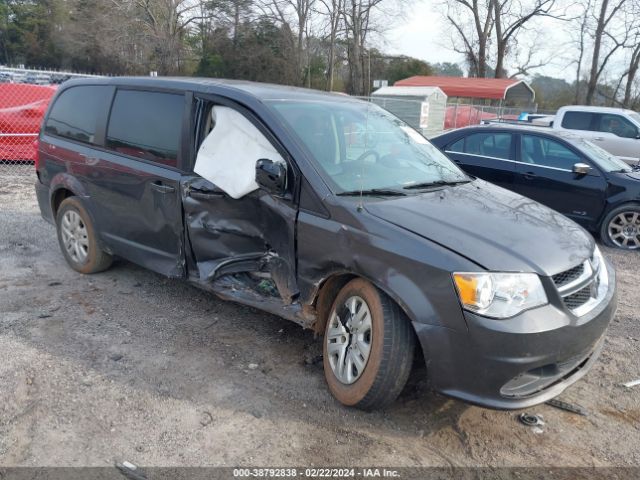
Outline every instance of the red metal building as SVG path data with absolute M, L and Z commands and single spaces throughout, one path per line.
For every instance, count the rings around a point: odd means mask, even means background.
M 394 86 L 439 87 L 450 99 L 456 97 L 460 98 L 498 100 L 502 102 L 526 104 L 533 104 L 535 100 L 535 92 L 524 80 L 512 79 L 476 78 L 454 77 L 424 76 L 414 76 L 395 82 Z

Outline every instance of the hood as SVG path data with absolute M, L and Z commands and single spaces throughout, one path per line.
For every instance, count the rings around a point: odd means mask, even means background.
M 611 193 L 613 194 L 627 189 L 632 195 L 635 193 L 640 195 L 640 171 L 633 171 L 631 172 L 609 172 L 606 178 L 609 185 L 614 187 Z
M 421 194 L 365 204 L 365 209 L 375 216 L 439 244 L 466 257 L 488 270 L 514 272 L 534 272 L 547 277 L 573 267 L 591 256 L 594 246 L 593 238 L 574 222 L 537 202 L 483 181 L 477 180 L 470 183 Z
M 640 171 L 636 171 L 638 170 L 630 172 L 625 173 L 626 177 L 631 179 L 635 181 L 640 181 Z

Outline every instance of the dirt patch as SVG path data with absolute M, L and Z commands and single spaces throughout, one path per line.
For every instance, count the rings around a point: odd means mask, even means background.
M 124 460 L 147 466 L 255 465 L 424 466 L 548 466 L 640 465 L 640 387 L 626 389 L 620 384 L 640 377 L 640 299 L 637 288 L 640 254 L 603 249 L 618 269 L 619 311 L 609 330 L 603 353 L 591 372 L 561 396 L 586 408 L 590 416 L 580 417 L 545 405 L 528 410 L 544 416 L 543 434 L 518 423 L 516 412 L 500 412 L 478 408 L 428 392 L 416 378 L 394 405 L 386 411 L 367 413 L 341 407 L 328 393 L 317 357 L 321 350 L 312 333 L 282 319 L 248 308 L 219 300 L 183 282 L 167 279 L 123 261 L 101 274 L 83 277 L 67 267 L 57 245 L 54 228 L 40 218 L 30 176 L 0 176 L 0 435 L 0 465 L 105 466 Z

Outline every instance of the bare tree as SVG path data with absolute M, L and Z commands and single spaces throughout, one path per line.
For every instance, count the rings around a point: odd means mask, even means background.
M 451 0 L 446 3 L 446 18 L 453 28 L 457 39 L 453 44 L 456 51 L 463 54 L 469 67 L 469 76 L 480 77 L 486 77 L 488 71 L 487 67 L 490 40 L 494 24 L 493 9 L 493 0 Z
M 638 36 L 636 36 L 636 42 L 631 54 L 628 68 L 626 74 L 626 81 L 622 105 L 626 108 L 631 108 L 632 98 L 632 91 L 640 65 L 640 41 L 638 41 Z
M 319 0 L 324 9 L 321 12 L 326 18 L 328 29 L 328 33 L 327 37 L 329 45 L 327 63 L 327 91 L 333 91 L 334 79 L 336 44 L 342 23 L 344 0 Z
M 576 66 L 575 93 L 574 102 L 579 105 L 580 101 L 580 90 L 582 70 L 586 46 L 586 33 L 588 29 L 588 22 L 593 0 L 586 0 L 586 3 L 584 4 L 582 14 L 575 18 L 579 23 L 579 32 L 576 41 L 578 53 L 578 56 L 575 62 Z
M 355 95 L 364 95 L 370 89 L 366 87 L 364 66 L 366 51 L 365 45 L 369 34 L 374 30 L 375 16 L 381 8 L 383 0 L 344 0 L 343 17 L 346 32 L 348 47 L 350 74 L 351 93 Z
M 533 69 L 544 65 L 544 61 L 536 60 L 535 42 L 528 50 L 524 52 L 522 37 L 532 22 L 541 17 L 564 18 L 556 8 L 557 0 L 448 0 L 446 4 L 446 19 L 452 25 L 454 34 L 454 49 L 465 56 L 470 76 L 487 77 L 491 73 L 497 78 L 507 77 L 508 73 L 505 67 L 508 58 L 517 59 L 516 73 L 527 74 Z M 495 69 L 491 68 L 490 63 L 494 63 Z
M 621 79 L 626 79 L 622 104 L 623 107 L 630 108 L 633 102 L 632 98 L 634 85 L 640 65 L 640 0 L 630 0 L 627 5 L 626 13 L 627 18 L 626 27 L 629 34 L 629 40 L 627 48 L 630 52 L 628 58 L 628 67 Z
M 624 46 L 627 39 L 628 32 L 623 29 L 622 33 L 614 31 L 615 26 L 612 21 L 624 6 L 626 0 L 600 0 L 599 5 L 594 3 L 595 11 L 594 13 L 595 27 L 592 34 L 593 40 L 593 50 L 585 103 L 590 106 L 593 102 L 599 80 L 609 61 L 617 50 Z M 623 36 L 622 40 L 618 35 Z
M 520 0 L 491 0 L 493 5 L 495 42 L 496 50 L 496 57 L 495 78 L 502 78 L 506 77 L 507 73 L 504 66 L 506 58 L 510 50 L 518 35 L 526 28 L 527 24 L 539 17 L 548 16 L 559 17 L 552 12 L 555 5 L 555 0 L 536 0 L 524 3 Z M 530 52 L 530 61 L 534 52 Z M 534 68 L 529 65 L 529 69 Z
M 514 41 L 512 47 L 511 45 L 510 50 L 514 51 L 512 62 L 514 66 L 509 73 L 509 78 L 515 78 L 521 75 L 530 75 L 532 70 L 534 70 L 548 64 L 551 60 L 548 55 L 544 57 L 540 57 L 539 52 L 545 50 L 539 46 L 543 43 L 541 36 L 537 36 L 534 41 L 525 47 L 521 52 L 518 48 L 518 44 Z
M 303 72 L 305 63 L 304 60 L 306 39 L 305 36 L 308 31 L 315 0 L 264 0 L 261 6 L 263 12 L 269 17 L 279 22 L 287 31 L 291 32 L 295 41 L 295 46 L 294 44 L 296 69 L 298 73 L 298 85 L 302 84 L 304 76 Z
M 146 45 L 141 45 L 142 49 L 151 47 L 152 51 L 150 68 L 154 68 L 161 74 L 171 74 L 181 71 L 188 49 L 186 39 L 193 25 L 203 19 L 201 4 L 200 0 L 111 0 L 110 3 L 115 11 L 135 18 L 138 30 L 146 36 Z

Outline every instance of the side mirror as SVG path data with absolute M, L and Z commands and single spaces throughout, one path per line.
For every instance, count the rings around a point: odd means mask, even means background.
M 591 170 L 591 166 L 587 164 L 583 163 L 575 163 L 573 167 L 573 173 L 580 175 L 584 175 L 588 174 Z
M 275 162 L 268 159 L 261 159 L 256 162 L 256 181 L 259 186 L 272 194 L 282 195 L 286 192 L 287 178 L 287 173 L 286 164 L 279 162 Z

